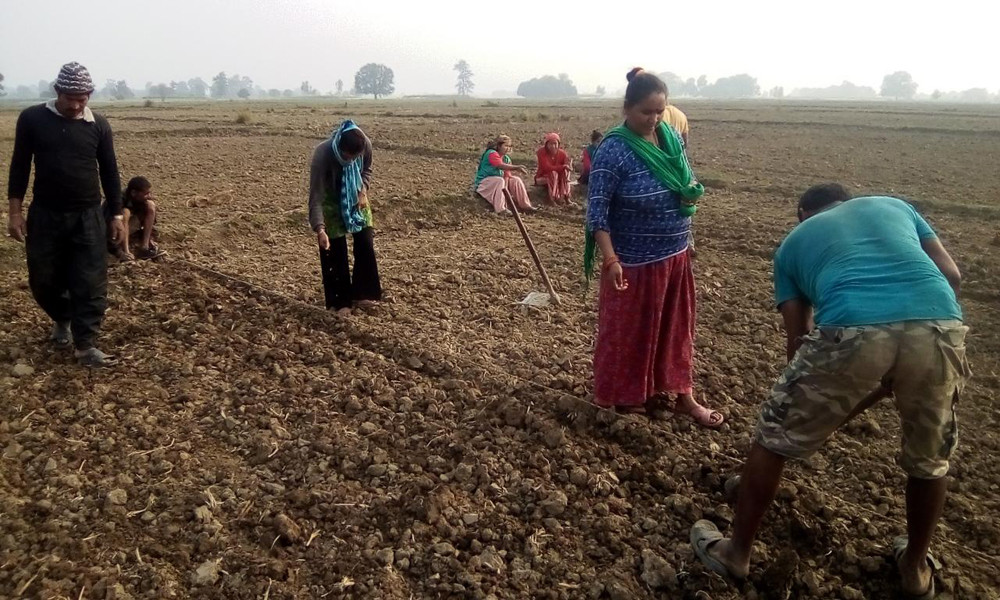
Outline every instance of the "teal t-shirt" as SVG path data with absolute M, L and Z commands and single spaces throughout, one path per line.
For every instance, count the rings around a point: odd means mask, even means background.
M 907 202 L 892 197 L 863 197 L 854 199 L 815 215 L 798 225 L 783 241 L 774 258 L 775 305 L 797 298 L 808 300 L 813 305 L 815 324 L 831 326 L 859 326 L 917 320 L 962 320 L 962 312 L 952 289 L 943 275 L 921 246 L 921 240 L 936 237 L 935 232 Z

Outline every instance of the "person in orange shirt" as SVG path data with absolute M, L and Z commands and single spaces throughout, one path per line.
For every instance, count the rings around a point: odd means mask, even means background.
M 689 125 L 687 117 L 682 111 L 672 104 L 668 104 L 663 114 L 662 120 L 667 124 L 674 128 L 680 135 L 686 149 L 688 145 Z
M 570 203 L 570 188 L 569 177 L 572 170 L 572 163 L 567 153 L 560 148 L 561 139 L 557 133 L 552 132 L 545 135 L 544 144 L 537 152 L 537 169 L 535 177 L 535 185 L 547 187 L 549 201 L 555 204 L 565 205 Z

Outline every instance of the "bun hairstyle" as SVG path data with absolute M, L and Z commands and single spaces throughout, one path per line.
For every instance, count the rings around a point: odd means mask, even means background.
M 631 83 L 635 77 L 637 75 L 644 72 L 644 69 L 641 67 L 635 67 L 626 74 L 627 82 Z
M 665 97 L 668 96 L 668 89 L 665 83 L 658 77 L 655 74 L 647 72 L 641 67 L 635 67 L 627 73 L 626 78 L 628 82 L 625 95 L 625 108 L 629 108 L 642 102 L 651 95 L 662 93 Z

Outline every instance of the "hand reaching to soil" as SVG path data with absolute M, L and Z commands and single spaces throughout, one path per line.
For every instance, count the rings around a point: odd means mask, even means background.
M 318 245 L 320 249 L 326 251 L 330 249 L 330 241 L 327 233 L 324 229 L 320 229 L 317 233 L 317 239 Z

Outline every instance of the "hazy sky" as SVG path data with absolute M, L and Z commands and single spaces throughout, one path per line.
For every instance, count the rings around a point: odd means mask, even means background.
M 924 92 L 985 87 L 995 94 L 1000 88 L 995 32 L 1000 9 L 993 0 L 936 2 L 881 0 L 818 2 L 806 0 L 672 2 L 668 1 L 588 2 L 592 9 L 582 10 L 580 2 L 455 0 L 427 1 L 255 0 L 0 0 L 0 70 L 8 87 L 54 78 L 61 64 L 75 59 L 88 67 L 100 87 L 106 79 L 125 79 L 135 89 L 146 83 L 201 77 L 207 81 L 219 71 L 247 75 L 264 88 L 297 88 L 304 79 L 322 91 L 332 90 L 338 78 L 350 89 L 356 69 L 368 62 L 384 62 L 395 71 L 397 94 L 450 93 L 455 87 L 454 63 L 463 57 L 472 65 L 477 96 L 516 88 L 519 81 L 546 74 L 568 73 L 583 94 L 603 85 L 612 93 L 624 86 L 624 72 L 636 65 L 689 77 L 705 74 L 710 78 L 745 72 L 757 77 L 762 87 L 819 87 L 847 81 L 878 88 L 886 72 L 908 70 Z

